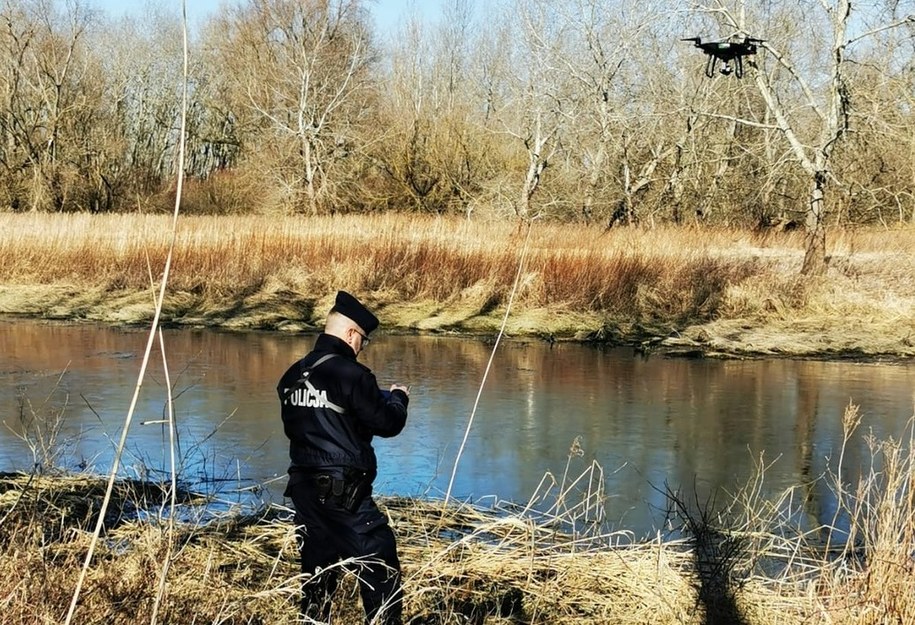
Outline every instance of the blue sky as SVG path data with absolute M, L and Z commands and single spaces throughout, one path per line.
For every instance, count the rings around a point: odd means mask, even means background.
M 384 36 L 392 32 L 400 21 L 414 10 L 431 19 L 437 15 L 440 9 L 441 0 L 374 0 L 366 3 L 374 15 L 379 35 Z M 113 16 L 142 11 L 148 0 L 93 0 L 94 5 Z M 192 24 L 197 23 L 216 10 L 226 0 L 187 0 L 188 21 Z M 182 0 L 150 0 L 151 2 L 167 7 L 173 5 L 176 14 L 180 15 Z

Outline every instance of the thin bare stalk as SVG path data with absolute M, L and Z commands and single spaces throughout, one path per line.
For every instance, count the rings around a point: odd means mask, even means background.
M 167 548 L 160 575 L 156 598 L 152 608 L 151 625 L 156 625 L 160 605 L 164 596 L 169 567 L 172 559 L 174 544 L 174 528 L 176 508 L 177 484 L 175 453 L 176 446 L 175 435 L 174 409 L 171 383 L 167 360 L 163 334 L 159 327 L 158 334 L 166 386 L 168 422 L 170 472 L 171 476 L 170 505 L 167 527 Z M 186 0 L 182 4 L 183 20 L 183 76 L 181 132 L 181 142 L 179 152 L 178 192 L 176 198 L 175 212 L 177 216 L 180 209 L 181 191 L 183 179 L 187 101 L 188 57 Z M 157 304 L 157 309 L 161 309 L 163 292 Z
M 487 378 L 491 369 L 495 354 L 504 332 L 511 309 L 523 272 L 532 228 L 532 224 L 528 222 L 527 232 L 522 249 L 514 282 L 499 331 L 495 341 L 485 370 L 475 400 L 464 434 L 463 438 L 454 462 L 444 502 L 447 507 L 450 498 L 459 463 L 468 438 Z
M 825 557 L 829 557 L 830 549 L 832 545 L 833 534 L 836 528 L 839 516 L 842 510 L 847 507 L 845 500 L 845 488 L 843 480 L 843 468 L 845 452 L 852 435 L 860 423 L 861 419 L 858 406 L 849 403 L 845 410 L 842 421 L 843 427 L 843 438 L 837 468 L 836 503 L 836 507 L 828 532 L 825 552 Z
M 187 29 L 186 2 L 182 1 L 183 20 L 184 64 L 183 96 L 179 148 L 176 196 L 171 231 L 171 237 L 156 304 L 155 311 L 135 389 L 125 420 L 118 446 L 115 452 L 104 498 L 98 513 L 98 517 L 86 556 L 76 585 L 65 621 L 65 625 L 71 624 L 93 555 L 95 551 L 111 498 L 122 454 L 125 447 L 130 425 L 135 412 L 160 320 L 176 242 L 184 177 L 185 135 L 187 100 Z
M 166 531 L 167 549 L 160 574 L 159 583 L 155 600 L 152 608 L 151 625 L 157 623 L 158 610 L 164 595 L 168 572 L 172 558 L 174 545 L 174 529 L 176 509 L 177 483 L 175 453 L 175 433 L 174 410 L 171 384 L 163 335 L 160 327 L 158 332 L 160 349 L 163 361 L 163 366 L 167 395 L 167 404 L 169 443 L 169 453 L 171 478 L 170 497 L 169 501 L 170 505 Z

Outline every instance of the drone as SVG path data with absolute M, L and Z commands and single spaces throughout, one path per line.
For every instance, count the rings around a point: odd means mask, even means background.
M 758 45 L 764 42 L 764 40 L 746 36 L 742 42 L 725 40 L 703 43 L 699 37 L 681 39 L 694 42 L 694 46 L 700 49 L 709 57 L 705 69 L 705 75 L 710 78 L 714 76 L 716 65 L 721 61 L 720 73 L 726 76 L 732 73 L 738 78 L 742 78 L 744 73 L 743 68 L 743 57 L 756 54 Z

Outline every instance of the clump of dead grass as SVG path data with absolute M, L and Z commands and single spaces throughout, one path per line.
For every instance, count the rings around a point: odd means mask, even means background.
M 92 624 L 150 622 L 163 560 L 172 557 L 167 590 L 158 611 L 162 623 L 263 623 L 288 621 L 295 589 L 287 586 L 296 573 L 292 561 L 294 542 L 289 525 L 263 516 L 233 516 L 205 526 L 178 522 L 173 534 L 157 516 L 138 516 L 138 511 L 155 512 L 168 496 L 162 486 L 119 479 L 103 528 L 103 539 L 94 557 L 75 615 L 76 622 Z M 90 542 L 90 537 L 105 489 L 104 478 L 80 475 L 46 476 L 7 474 L 0 481 L 3 491 L 0 503 L 0 596 L 4 596 L 4 623 L 60 622 L 66 613 Z M 171 541 L 179 547 L 170 551 Z
M 794 488 L 772 499 L 764 497 L 765 465 L 760 458 L 756 476 L 721 510 L 687 502 L 676 493 L 668 493 L 680 532 L 637 541 L 627 534 L 605 530 L 600 509 L 603 486 L 600 468 L 592 465 L 577 477 L 568 466 L 560 477 L 548 475 L 528 505 L 498 504 L 488 509 L 466 503 L 397 498 L 380 499 L 398 536 L 404 573 L 405 613 L 413 625 L 504 624 L 703 623 L 722 622 L 756 625 L 783 623 L 910 623 L 915 609 L 915 495 L 915 471 L 910 454 L 915 435 L 903 440 L 871 441 L 872 467 L 857 482 L 838 472 L 824 477 L 835 490 L 838 508 L 831 525 L 811 528 L 800 522 Z M 286 623 L 295 622 L 300 576 L 291 511 L 278 506 L 251 514 L 225 513 L 206 524 L 179 522 L 170 530 L 157 515 L 135 516 L 141 506 L 151 509 L 168 494 L 159 486 L 121 480 L 115 490 L 113 509 L 120 512 L 105 522 L 103 540 L 91 567 L 75 617 L 83 624 L 149 622 L 162 563 L 169 558 L 168 584 L 158 611 L 160 622 L 233 623 Z M 105 480 L 87 475 L 13 475 L 0 478 L 0 594 L 4 599 L 4 623 L 56 622 L 66 611 L 89 541 L 89 530 Z M 354 566 L 346 575 L 334 611 L 336 623 L 361 623 Z M 857 408 L 850 405 L 844 419 L 846 443 L 858 426 Z
M 847 540 L 840 544 L 841 552 L 827 568 L 831 574 L 823 576 L 824 595 L 822 606 L 836 623 L 881 624 L 894 623 L 903 624 L 915 622 L 915 457 L 915 416 L 908 425 L 908 435 L 898 439 L 877 440 L 871 433 L 865 436 L 872 460 L 868 470 L 846 485 L 841 474 L 835 476 L 839 507 L 835 518 L 841 513 L 848 517 Z M 860 424 L 859 407 L 849 404 L 843 420 L 847 440 Z

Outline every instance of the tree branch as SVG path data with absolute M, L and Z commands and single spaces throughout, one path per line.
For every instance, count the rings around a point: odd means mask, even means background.
M 810 175 L 814 175 L 816 171 L 816 167 L 807 154 L 804 145 L 801 143 L 766 81 L 762 72 L 755 72 L 755 81 L 759 91 L 766 102 L 768 108 L 775 117 L 779 128 L 783 133 L 788 141 L 798 161 L 806 172 Z
M 915 24 L 915 15 L 908 15 L 906 17 L 891 23 L 875 28 L 847 41 L 845 45 L 849 46 L 868 37 L 885 31 L 893 29 L 908 23 L 911 24 Z
M 799 86 L 803 92 L 810 106 L 821 120 L 826 120 L 826 114 L 817 103 L 813 93 L 806 81 L 802 78 L 788 59 L 777 50 L 766 42 L 762 42 L 761 46 L 774 56 L 777 62 L 784 67 Z
M 769 130 L 783 130 L 780 125 L 766 124 L 730 115 L 704 112 L 700 112 L 699 115 L 714 119 L 719 119 L 738 123 L 745 126 Z

